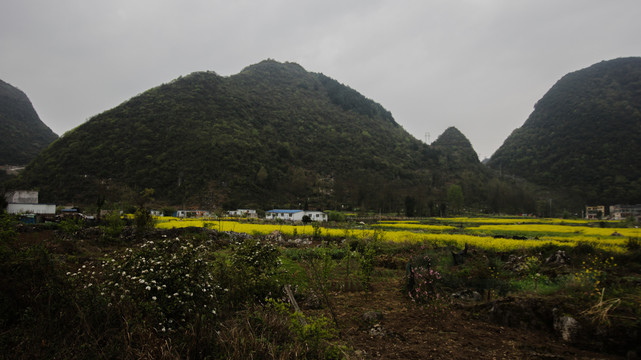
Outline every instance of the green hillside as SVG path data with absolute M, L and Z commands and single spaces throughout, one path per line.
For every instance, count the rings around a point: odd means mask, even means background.
M 57 135 L 42 122 L 39 118 L 27 96 L 20 90 L 1 80 L 0 81 L 0 165 L 23 165 L 35 158 L 38 153 L 56 139 Z
M 448 169 L 455 169 L 478 168 L 480 164 L 477 153 L 476 153 L 468 139 L 455 127 L 449 127 L 431 145 L 436 149 L 441 150 L 444 156 L 442 160 Z
M 43 201 L 92 203 L 102 193 L 116 201 L 147 188 L 155 189 L 155 200 L 180 206 L 186 204 L 211 208 L 222 203 L 227 207 L 255 205 L 264 208 L 303 204 L 325 208 L 362 207 L 386 211 L 398 209 L 405 195 L 426 183 L 438 169 L 439 153 L 411 136 L 397 124 L 388 110 L 325 75 L 307 72 L 299 65 L 268 60 L 246 68 L 237 75 L 222 77 L 212 72 L 197 72 L 149 90 L 108 111 L 102 113 L 58 139 L 28 167 L 14 186 L 39 187 Z
M 535 109 L 521 128 L 514 131 L 490 159 L 488 165 L 504 174 L 513 174 L 551 188 L 563 188 L 586 203 L 596 204 L 641 203 L 641 111 L 641 58 L 635 57 L 605 61 L 564 76 L 535 104 Z
M 454 185 L 461 186 L 467 200 L 467 204 L 475 204 L 476 207 L 483 208 L 486 197 L 486 186 L 490 178 L 493 178 L 493 174 L 484 166 L 480 162 L 476 153 L 468 139 L 456 127 L 448 127 L 431 145 L 434 149 L 439 152 L 439 165 L 441 171 L 439 176 L 448 179 L 448 187 Z M 445 194 L 443 197 L 448 198 Z

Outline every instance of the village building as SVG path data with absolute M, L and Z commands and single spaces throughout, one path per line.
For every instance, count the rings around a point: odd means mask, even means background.
M 641 221 L 641 204 L 633 205 L 627 205 L 619 204 L 617 205 L 613 205 L 609 207 L 610 213 L 610 218 L 613 220 L 623 220 L 629 218 L 634 218 Z
M 55 217 L 56 211 L 56 204 L 39 204 L 39 191 L 25 190 L 20 190 L 18 191 L 12 191 L 5 194 L 5 199 L 7 203 L 6 212 L 9 214 L 20 215 L 22 221 L 29 223 L 41 222 L 49 218 Z
M 267 220 L 276 220 L 278 219 L 288 221 L 303 221 L 304 216 L 308 216 L 311 221 L 320 221 L 318 222 L 328 221 L 328 216 L 326 213 L 319 211 L 293 210 L 275 209 L 267 211 L 265 215 Z
M 596 205 L 598 206 L 586 206 L 586 209 L 585 218 L 589 220 L 597 220 L 602 219 L 605 215 L 605 206 L 601 205 Z
M 257 218 L 258 216 L 257 211 L 253 209 L 235 209 L 237 210 L 232 210 L 228 211 L 228 215 L 231 216 L 238 217 Z
M 203 210 L 178 210 L 174 213 L 174 217 L 183 218 L 194 218 L 209 217 L 210 215 L 211 214 L 207 211 Z
M 56 204 L 20 203 L 9 203 L 6 210 L 8 214 L 27 214 L 50 215 L 54 215 L 56 212 Z

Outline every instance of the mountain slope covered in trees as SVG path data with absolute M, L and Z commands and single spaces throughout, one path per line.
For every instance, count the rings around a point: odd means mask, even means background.
M 409 135 L 382 106 L 323 74 L 308 72 L 297 64 L 267 60 L 243 69 L 239 74 L 223 77 L 211 72 L 196 72 L 151 89 L 110 110 L 97 115 L 60 138 L 38 156 L 18 178 L 6 184 L 8 189 L 37 188 L 43 201 L 93 206 L 131 204 L 142 201 L 138 195 L 152 188 L 157 205 L 211 209 L 246 207 L 265 209 L 279 207 L 333 209 L 357 209 L 385 212 L 411 213 L 418 216 L 444 215 L 453 207 L 447 193 L 457 190 L 456 208 L 462 212 L 465 208 L 493 212 L 533 212 L 531 193 L 520 184 L 497 177 L 480 163 L 469 141 L 455 128 L 447 129 L 431 147 Z
M 155 198 L 171 204 L 210 207 L 223 204 L 227 207 L 255 205 L 264 208 L 275 206 L 297 206 L 303 203 L 322 208 L 361 207 L 391 210 L 400 206 L 404 194 L 414 191 L 438 168 L 438 152 L 414 138 L 398 125 L 387 110 L 353 90 L 322 74 L 309 73 L 297 64 L 266 60 L 229 77 L 222 77 L 212 72 L 197 72 L 149 90 L 112 109 L 98 115 L 57 140 L 28 167 L 15 185 L 38 187 L 42 198 L 49 201 L 90 202 L 103 195 L 119 197 L 148 188 L 155 188 Z
M 20 90 L 5 82 L 0 79 L 0 165 L 6 164 L 11 165 L 23 165 L 35 158 L 38 153 L 56 139 L 57 135 L 41 121 L 27 96 Z
M 559 80 L 535 105 L 535 109 L 521 128 L 514 131 L 490 159 L 488 165 L 505 174 L 514 174 L 539 184 L 554 188 L 564 188 L 585 203 L 600 204 L 631 203 L 641 203 L 641 58 L 633 57 L 600 62 L 587 68 L 568 74 Z

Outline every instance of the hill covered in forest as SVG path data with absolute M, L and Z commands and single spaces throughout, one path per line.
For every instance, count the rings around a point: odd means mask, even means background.
M 427 203 L 425 187 L 444 188 L 449 179 L 435 174 L 440 172 L 438 151 L 409 135 L 382 106 L 323 74 L 308 72 L 297 64 L 267 60 L 246 68 L 236 75 L 222 77 L 213 72 L 196 72 L 151 89 L 112 109 L 95 116 L 56 141 L 25 170 L 15 186 L 40 188 L 43 201 L 93 202 L 105 195 L 116 200 L 152 187 L 157 200 L 171 204 L 210 207 L 222 204 L 229 207 L 254 205 L 263 208 L 307 205 L 321 208 L 364 207 L 387 211 L 402 208 L 403 196 L 414 195 Z
M 600 204 L 641 203 L 641 57 L 632 57 L 600 62 L 587 68 L 568 74 L 559 80 L 536 104 L 534 110 L 522 127 L 514 131 L 490 159 L 488 165 L 504 174 L 513 174 L 551 188 L 563 188 L 585 203 Z
M 1 80 L 0 81 L 0 165 L 23 165 L 34 159 L 39 152 L 46 147 L 57 138 L 56 134 L 40 120 L 30 101 L 25 93 L 13 86 Z

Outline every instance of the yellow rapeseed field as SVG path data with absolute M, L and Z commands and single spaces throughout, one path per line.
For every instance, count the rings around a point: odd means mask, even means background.
M 448 230 L 453 230 L 457 228 L 449 225 L 437 225 L 421 224 L 417 222 L 381 222 L 378 224 L 373 224 L 372 227 L 389 228 L 407 229 L 422 230 L 436 232 L 440 232 Z
M 464 230 L 476 233 L 489 232 L 499 232 L 503 231 L 508 232 L 551 234 L 558 233 L 565 233 L 569 234 L 573 233 L 587 235 L 607 237 L 612 236 L 636 236 L 639 230 L 632 228 L 602 228 L 583 226 L 571 226 L 544 224 L 512 224 L 510 225 L 481 225 L 474 227 L 468 227 Z
M 341 238 L 347 236 L 355 238 L 370 238 L 377 236 L 383 240 L 400 243 L 428 243 L 437 246 L 451 245 L 462 248 L 467 244 L 479 248 L 497 251 L 509 251 L 526 248 L 539 247 L 546 245 L 573 246 L 583 243 L 589 244 L 595 247 L 614 252 L 624 252 L 627 236 L 637 236 L 636 229 L 618 228 L 594 228 L 583 226 L 572 226 L 537 224 L 489 225 L 465 228 L 466 234 L 444 233 L 429 233 L 424 230 L 440 231 L 454 229 L 450 226 L 424 225 L 409 222 L 395 223 L 385 222 L 382 228 L 371 229 L 367 228 L 353 228 L 349 229 L 320 227 L 320 235 Z M 266 235 L 276 231 L 289 235 L 311 236 L 314 230 L 311 225 L 266 223 L 249 223 L 234 221 L 207 219 L 181 219 L 164 217 L 158 219 L 157 227 L 166 229 L 188 227 L 206 227 L 220 231 L 229 231 L 247 233 L 255 235 Z M 531 239 L 521 240 L 502 238 L 495 238 L 489 235 L 483 235 L 483 231 L 492 232 L 518 232 L 527 233 Z M 624 236 L 611 236 L 615 231 Z M 395 230 L 384 230 L 392 225 Z
M 595 221 L 591 221 L 582 219 L 564 219 L 542 218 L 521 217 L 517 218 L 493 218 L 487 217 L 480 218 L 458 217 L 451 218 L 434 218 L 434 220 L 447 223 L 477 223 L 500 224 L 587 224 Z

